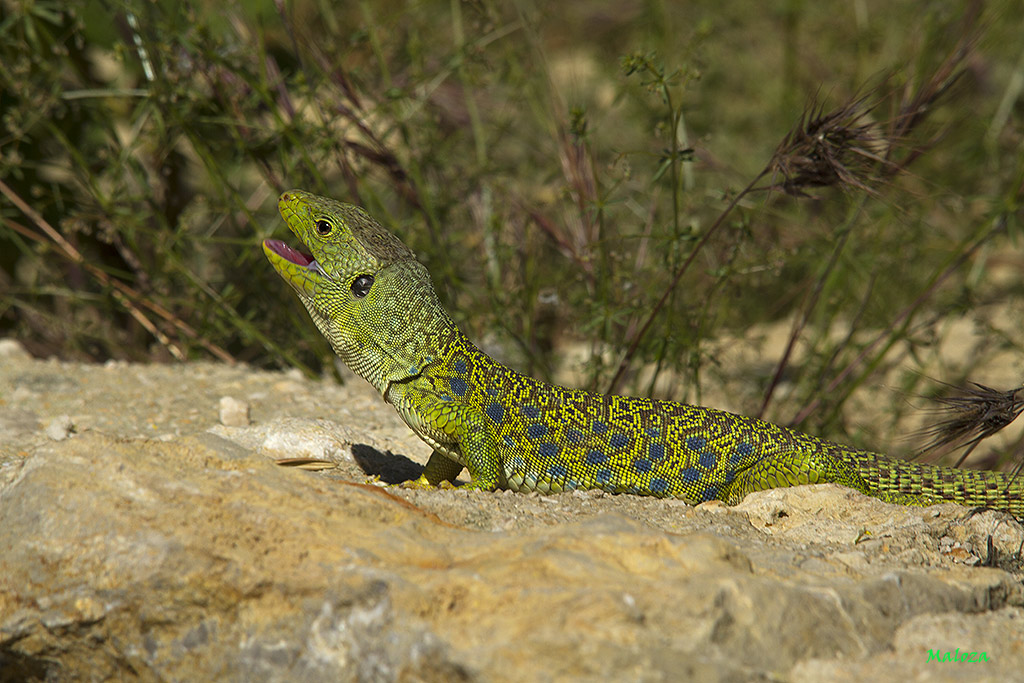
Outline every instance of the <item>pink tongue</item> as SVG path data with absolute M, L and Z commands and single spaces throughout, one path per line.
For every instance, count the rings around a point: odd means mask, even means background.
M 280 240 L 269 239 L 264 242 L 269 248 L 283 258 L 298 265 L 305 266 L 309 265 L 313 260 L 311 256 L 302 253 L 292 248 Z

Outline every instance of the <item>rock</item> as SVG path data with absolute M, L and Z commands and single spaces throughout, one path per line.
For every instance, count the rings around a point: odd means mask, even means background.
M 330 461 L 338 464 L 352 461 L 352 437 L 350 431 L 343 425 L 327 420 L 317 420 L 305 418 L 277 418 L 262 424 L 238 428 L 218 426 L 210 428 L 210 432 L 276 460 L 299 458 Z
M 220 423 L 226 426 L 233 427 L 241 427 L 249 425 L 251 421 L 250 416 L 250 406 L 248 402 L 239 400 L 229 396 L 222 396 L 219 402 L 219 415 Z
M 30 358 L 30 355 L 21 343 L 15 339 L 7 338 L 2 338 L 0 341 L 0 359 L 12 358 L 25 359 Z
M 198 434 L 170 443 L 86 434 L 38 448 L 23 464 L 19 475 L 0 492 L 0 652 L 10 670 L 56 678 L 121 678 L 131 674 L 163 679 L 362 680 L 485 678 L 514 670 L 524 680 L 639 672 L 728 680 L 762 673 L 780 677 L 801 661 L 870 660 L 890 648 L 901 625 L 921 615 L 1002 610 L 1020 620 L 1024 598 L 1019 580 L 1006 571 L 947 566 L 936 572 L 897 568 L 884 559 L 854 563 L 794 557 L 794 539 L 778 550 L 761 543 L 749 548 L 707 529 L 672 535 L 609 512 L 523 533 L 489 533 L 454 527 L 390 494 L 281 467 L 213 434 Z M 831 487 L 815 487 L 810 502 L 790 490 L 789 501 L 768 503 L 792 520 L 834 494 Z M 1005 661 L 1006 637 L 977 642 L 963 635 L 953 647 L 983 649 Z M 447 492 L 485 505 L 496 495 Z M 543 500 L 568 503 L 579 499 L 569 494 Z M 747 517 L 734 509 L 708 515 Z M 843 548 L 856 547 L 849 534 Z
M 17 442 L 35 433 L 39 428 L 39 417 L 35 411 L 0 405 L 0 443 Z
M 61 415 L 50 420 L 45 430 L 46 435 L 51 439 L 55 441 L 60 441 L 66 439 L 74 430 L 74 425 L 70 416 L 66 415 Z
M 1024 529 L 1008 515 L 947 505 L 922 508 L 895 507 L 838 486 L 811 486 L 754 493 L 737 506 L 575 492 L 553 496 L 368 487 L 368 476 L 401 482 L 427 458 L 389 407 L 365 389 L 211 364 L 105 367 L 20 360 L 0 364 L 0 398 L 28 385 L 16 408 L 0 403 L 0 425 L 11 438 L 0 446 L 0 682 L 31 680 L 623 680 L 1014 679 L 1024 658 L 1024 587 L 1019 555 Z M 216 423 L 218 400 L 227 395 L 247 397 L 257 424 L 232 427 Z M 930 652 L 986 652 L 989 662 L 972 664 L 927 661 Z M 331 461 L 337 467 L 316 473 L 278 466 L 276 460 L 300 457 Z M 77 436 L 55 442 L 38 428 L 74 415 Z M 287 380 L 289 401 L 273 390 Z
M 16 482 L 0 492 L 0 668 L 54 678 L 121 678 L 134 672 L 145 677 L 185 680 L 241 679 L 326 681 L 386 678 L 415 671 L 426 680 L 441 680 L 464 669 L 443 640 L 432 635 L 425 621 L 397 619 L 395 602 L 430 602 L 422 587 L 404 584 L 386 564 L 407 565 L 415 557 L 433 566 L 448 561 L 443 551 L 427 546 L 414 553 L 406 536 L 427 521 L 422 516 L 362 490 L 324 485 L 301 472 L 278 468 L 213 435 L 199 435 L 175 444 L 121 441 L 90 433 L 40 450 L 26 461 Z M 397 521 L 396 534 L 383 529 Z

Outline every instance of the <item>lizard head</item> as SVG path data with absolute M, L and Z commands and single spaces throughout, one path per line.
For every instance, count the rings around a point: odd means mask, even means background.
M 267 257 L 282 276 L 301 295 L 314 296 L 318 288 L 346 285 L 351 289 L 359 275 L 371 275 L 383 266 L 398 261 L 415 259 L 413 252 L 358 206 L 339 202 L 298 190 L 292 190 L 281 194 L 278 204 L 279 210 L 288 227 L 312 254 L 306 254 L 295 250 L 278 240 L 265 240 L 263 246 Z
M 447 320 L 433 290 L 429 275 L 410 249 L 359 207 L 291 189 L 280 196 L 278 206 L 285 223 L 310 253 L 299 251 L 278 240 L 268 239 L 263 242 L 264 253 L 281 277 L 293 288 L 320 330 L 340 357 L 355 371 L 383 392 L 388 383 L 417 372 L 424 362 L 420 351 L 425 333 L 437 322 Z

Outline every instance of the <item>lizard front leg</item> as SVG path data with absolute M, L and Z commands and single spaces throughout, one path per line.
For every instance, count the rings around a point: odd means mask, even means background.
M 394 384 L 388 390 L 387 397 L 411 429 L 434 449 L 421 477 L 409 484 L 416 486 L 436 486 L 445 481 L 452 481 L 461 472 L 463 465 L 469 472 L 472 481 L 461 488 L 491 490 L 507 487 L 496 439 L 489 422 L 481 411 L 471 404 L 454 400 L 449 396 L 437 392 L 428 378 L 418 377 L 411 382 Z
M 440 450 L 434 449 L 422 473 L 417 479 L 404 482 L 402 486 L 410 488 L 433 488 L 453 482 L 463 469 L 463 464 L 444 455 Z

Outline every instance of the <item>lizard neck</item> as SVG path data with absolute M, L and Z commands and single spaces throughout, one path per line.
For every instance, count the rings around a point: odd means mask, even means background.
M 336 352 L 350 368 L 365 379 L 387 398 L 391 385 L 419 375 L 432 364 L 438 362 L 451 347 L 469 343 L 439 302 L 424 267 L 415 260 L 392 265 L 387 273 L 379 273 L 377 283 L 382 286 L 378 294 L 380 300 L 371 317 L 348 321 L 344 325 L 352 334 L 337 338 L 339 343 L 331 342 Z

